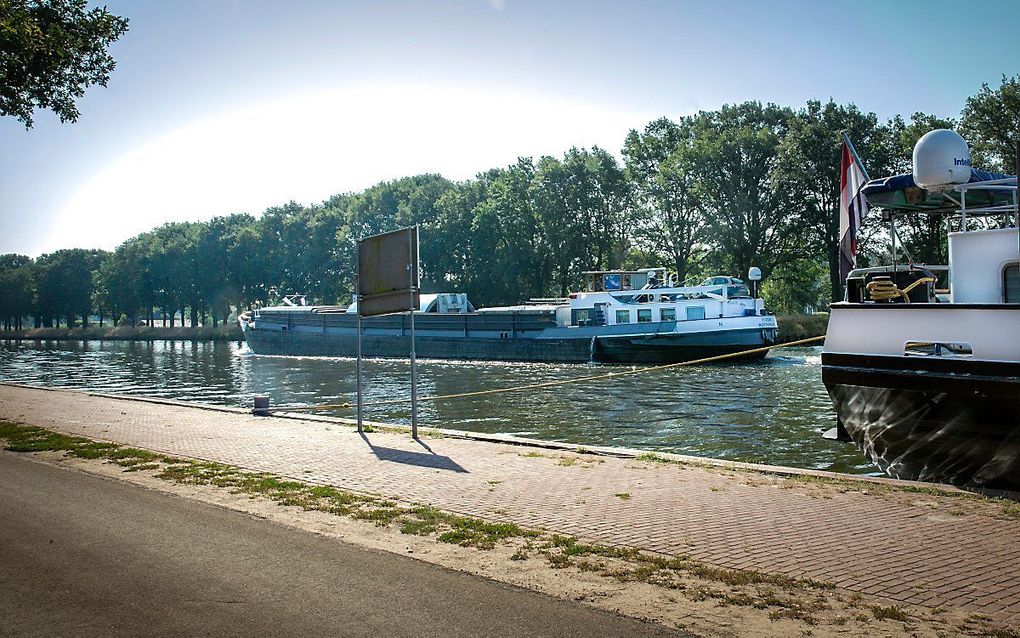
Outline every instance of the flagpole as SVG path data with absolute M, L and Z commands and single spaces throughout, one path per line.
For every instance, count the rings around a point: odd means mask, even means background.
M 844 141 L 847 145 L 854 159 L 863 173 L 866 181 L 871 181 L 867 171 L 847 133 L 844 130 L 843 135 Z

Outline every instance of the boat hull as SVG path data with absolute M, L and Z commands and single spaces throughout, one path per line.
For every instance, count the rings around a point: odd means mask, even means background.
M 768 331 L 743 329 L 684 335 L 617 336 L 572 338 L 506 337 L 508 338 L 419 335 L 415 338 L 416 355 L 421 358 L 531 362 L 664 363 L 679 362 L 759 348 L 770 344 Z M 247 345 L 255 354 L 297 356 L 356 356 L 358 339 L 352 334 L 344 334 L 267 330 L 245 325 L 243 329 Z M 362 354 L 367 357 L 386 357 L 403 358 L 408 356 L 411 341 L 406 335 L 383 335 L 365 334 L 362 338 Z M 765 357 L 767 350 L 750 354 L 748 358 Z
M 957 485 L 1010 490 L 1020 490 L 1020 363 L 944 357 L 923 357 L 825 352 L 822 356 L 822 377 L 838 417 L 846 432 L 885 473 L 897 478 L 949 483 Z

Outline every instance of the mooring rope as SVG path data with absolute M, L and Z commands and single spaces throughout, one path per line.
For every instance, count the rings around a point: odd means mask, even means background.
M 629 370 L 562 380 L 543 382 L 519 386 L 450 394 L 418 397 L 418 401 L 438 401 L 540 389 L 577 383 L 592 382 L 670 369 L 697 365 L 746 356 L 780 348 L 811 344 L 824 340 L 825 335 L 790 342 L 693 360 L 643 368 L 637 368 Z M 350 402 L 340 403 L 289 407 L 269 408 L 267 413 L 327 410 L 348 409 L 354 407 Z M 412 400 L 408 397 L 364 403 L 363 408 L 406 403 Z

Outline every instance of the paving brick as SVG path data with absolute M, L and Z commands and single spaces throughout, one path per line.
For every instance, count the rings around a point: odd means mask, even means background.
M 0 385 L 0 418 L 33 424 L 70 434 L 84 435 L 185 457 L 222 462 L 248 469 L 430 504 L 453 512 L 509 521 L 618 546 L 633 546 L 664 553 L 682 553 L 711 564 L 826 580 L 844 588 L 914 603 L 984 609 L 1007 621 L 1020 620 L 1020 550 L 1020 522 L 981 516 L 935 516 L 926 508 L 861 492 L 831 493 L 825 498 L 813 497 L 810 486 L 779 490 L 780 479 L 765 474 L 748 484 L 748 474 L 686 465 L 642 463 L 626 458 L 600 457 L 561 466 L 560 458 L 571 453 L 457 438 L 423 438 L 419 444 L 402 433 L 376 432 L 359 436 L 351 427 L 325 421 L 254 417 L 241 412 Z M 614 494 L 630 492 L 626 502 Z

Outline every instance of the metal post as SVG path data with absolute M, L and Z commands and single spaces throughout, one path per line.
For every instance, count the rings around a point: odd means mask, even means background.
M 417 371 L 416 367 L 414 302 L 417 285 L 415 278 L 415 268 L 414 259 L 416 252 L 413 240 L 415 235 L 413 229 L 408 229 L 412 241 L 409 241 L 409 258 L 408 263 L 410 298 L 410 318 L 409 322 L 411 383 L 411 407 L 412 439 L 418 439 L 417 424 Z
M 357 342 L 356 385 L 356 396 L 357 428 L 358 434 L 363 433 L 362 398 L 362 342 L 361 309 L 358 276 L 355 274 L 355 299 L 357 304 L 356 323 Z
M 965 188 L 961 190 L 961 232 L 966 232 L 967 228 L 967 221 L 966 198 L 966 190 Z
M 895 216 L 890 214 L 890 222 L 892 245 L 892 258 L 894 269 L 894 273 L 893 280 L 896 281 L 897 261 L 896 236 L 895 223 Z

